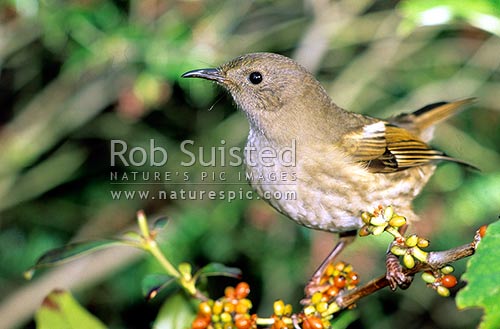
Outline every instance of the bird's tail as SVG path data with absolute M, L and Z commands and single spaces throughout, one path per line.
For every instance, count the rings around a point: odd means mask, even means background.
M 399 115 L 389 120 L 392 124 L 402 127 L 411 131 L 418 136 L 420 136 L 426 141 L 430 140 L 432 136 L 433 126 L 445 120 L 457 112 L 463 105 L 471 103 L 476 100 L 474 98 L 469 98 L 452 102 L 441 102 L 430 104 L 414 112 Z
M 413 124 L 420 130 L 424 130 L 445 120 L 449 117 L 456 113 L 463 105 L 471 103 L 475 101 L 475 98 L 468 98 L 466 99 L 460 100 L 452 102 L 441 102 L 428 105 L 412 113 L 413 118 Z
M 458 111 L 463 105 L 471 103 L 475 101 L 475 98 L 469 98 L 452 102 L 442 102 L 430 104 L 414 112 L 406 114 L 402 114 L 395 117 L 390 121 L 392 124 L 406 128 L 427 142 L 432 138 L 434 126 L 450 117 Z M 442 159 L 459 163 L 475 170 L 479 170 L 478 168 L 464 161 L 449 157 L 443 154 Z

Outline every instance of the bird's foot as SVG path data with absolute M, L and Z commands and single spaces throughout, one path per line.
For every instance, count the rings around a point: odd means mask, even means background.
M 392 253 L 388 252 L 386 259 L 386 277 L 389 282 L 389 285 L 392 291 L 395 291 L 398 287 L 402 289 L 407 289 L 410 285 L 413 279 L 413 276 L 409 276 L 403 273 L 403 268 L 400 263 L 398 257 Z
M 326 283 L 321 283 L 321 281 L 322 275 L 318 275 L 318 272 L 314 274 L 306 285 L 304 289 L 305 298 L 304 298 L 299 302 L 303 305 L 307 305 L 311 304 L 311 299 L 314 294 L 318 292 L 323 293 L 327 291 L 329 285 Z
M 302 305 L 309 305 L 313 302 L 320 300 L 330 300 L 346 290 L 354 289 L 358 284 L 360 280 L 358 274 L 354 271 L 352 266 L 339 260 L 339 262 L 329 263 L 323 272 L 316 272 L 305 287 L 305 298 L 301 302 Z

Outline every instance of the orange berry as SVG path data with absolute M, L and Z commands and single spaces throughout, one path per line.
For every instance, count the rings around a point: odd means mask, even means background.
M 208 302 L 201 302 L 198 307 L 198 313 L 201 315 L 206 316 L 210 316 L 212 312 L 211 306 L 210 306 Z
M 486 225 L 484 225 L 480 227 L 479 230 L 479 234 L 482 239 L 485 236 L 487 229 L 488 226 Z
M 206 317 L 197 317 L 192 323 L 191 329 L 203 329 L 207 328 L 210 323 L 210 319 Z
M 287 327 L 284 322 L 280 319 L 278 319 L 276 318 L 271 328 L 272 329 L 287 329 Z
M 441 282 L 443 286 L 448 288 L 452 288 L 457 285 L 457 280 L 455 276 L 450 274 L 446 274 L 448 275 L 444 275 L 441 279 Z
M 360 282 L 359 275 L 355 272 L 353 271 L 348 273 L 348 277 L 351 285 L 356 285 Z
M 235 297 L 235 288 L 231 286 L 229 286 L 225 288 L 224 294 L 226 298 L 230 299 L 234 299 Z
M 334 278 L 334 284 L 337 288 L 341 289 L 345 287 L 346 283 L 346 279 L 343 275 L 339 275 Z
M 335 286 L 330 286 L 327 291 L 326 293 L 329 297 L 333 297 L 338 295 L 339 291 L 339 288 Z
M 235 289 L 235 295 L 237 299 L 239 299 L 246 298 L 250 292 L 250 287 L 248 283 L 244 282 L 239 282 Z
M 237 329 L 250 329 L 252 324 L 250 319 L 243 317 L 238 317 L 235 322 L 235 325 Z
M 322 329 L 324 328 L 321 319 L 318 318 L 314 316 L 309 316 L 311 317 L 306 317 L 304 321 L 303 328 L 306 329 L 306 325 L 308 325 L 308 328 L 313 329 Z

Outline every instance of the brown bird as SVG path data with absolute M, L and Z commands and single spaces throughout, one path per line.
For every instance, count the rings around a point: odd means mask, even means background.
M 427 143 L 432 137 L 434 125 L 454 114 L 460 106 L 469 103 L 472 99 L 431 104 L 410 114 L 404 114 L 384 120 L 346 111 L 335 104 L 314 76 L 292 59 L 272 53 L 254 53 L 238 57 L 217 68 L 201 69 L 190 71 L 181 76 L 187 78 L 200 78 L 215 81 L 229 92 L 237 105 L 245 114 L 250 124 L 247 147 L 258 151 L 266 148 L 279 151 L 295 145 L 293 159 L 267 158 L 265 163 L 257 152 L 248 152 L 245 160 L 247 173 L 253 178 L 250 182 L 251 186 L 275 208 L 294 221 L 309 228 L 338 233 L 342 236 L 337 245 L 316 272 L 312 279 L 320 277 L 327 264 L 352 240 L 353 233 L 363 225 L 360 216 L 363 211 L 369 211 L 381 205 L 391 205 L 410 220 L 418 219 L 412 209 L 412 202 L 426 184 L 436 168 L 436 163 L 443 160 L 464 163 L 430 147 Z M 386 273 L 392 287 L 404 284 L 406 279 L 399 273 L 391 273 Z M 292 190 L 297 197 L 293 200 L 268 197 Z M 274 176 L 281 177 L 295 177 L 292 182 L 268 181 L 260 178 Z

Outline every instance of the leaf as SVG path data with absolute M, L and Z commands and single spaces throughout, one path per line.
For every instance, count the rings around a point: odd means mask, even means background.
M 179 329 L 190 328 L 193 320 L 195 316 L 195 312 L 186 296 L 182 293 L 178 293 L 169 298 L 162 306 L 156 319 L 153 325 L 153 329 Z
M 118 245 L 130 245 L 130 242 L 123 240 L 110 240 L 102 240 L 82 242 L 69 244 L 60 248 L 52 249 L 41 256 L 37 261 L 35 265 L 25 272 L 25 278 L 30 280 L 37 269 L 58 265 L 73 259 L 73 258 L 94 252 L 98 250 Z
M 176 278 L 168 275 L 162 274 L 149 274 L 144 277 L 142 281 L 142 290 L 143 294 L 148 301 L 154 298 L 162 291 L 167 288 L 173 289 L 172 288 L 176 287 L 172 284 L 176 282 Z
M 37 326 L 37 329 L 89 329 L 87 328 L 97 329 L 106 328 L 106 326 L 81 306 L 73 297 L 69 292 L 61 290 L 53 290 L 44 300 L 41 306 L 36 313 L 35 318 Z
M 418 26 L 446 24 L 450 23 L 453 19 L 464 19 L 470 24 L 476 27 L 498 35 L 500 34 L 499 21 L 500 8 L 494 0 L 463 0 L 459 1 L 453 0 L 407 0 L 400 2 L 399 7 L 401 13 L 404 18 L 402 22 L 402 28 L 411 31 Z
M 152 230 L 156 232 L 160 232 L 165 229 L 165 228 L 169 221 L 169 217 L 161 217 L 157 219 L 156 219 L 153 224 Z
M 456 301 L 459 308 L 480 307 L 484 309 L 484 316 L 479 328 L 484 329 L 489 329 L 500 328 L 500 260 L 497 252 L 500 247 L 500 220 L 489 225 L 485 235 L 479 245 L 475 254 L 468 262 L 467 271 L 462 277 L 467 283 L 466 287 L 458 293 Z
M 227 267 L 226 265 L 219 263 L 210 263 L 202 268 L 197 272 L 195 276 L 197 277 L 199 276 L 203 277 L 214 276 L 223 276 L 237 278 L 241 278 L 242 273 L 240 269 L 232 267 Z

